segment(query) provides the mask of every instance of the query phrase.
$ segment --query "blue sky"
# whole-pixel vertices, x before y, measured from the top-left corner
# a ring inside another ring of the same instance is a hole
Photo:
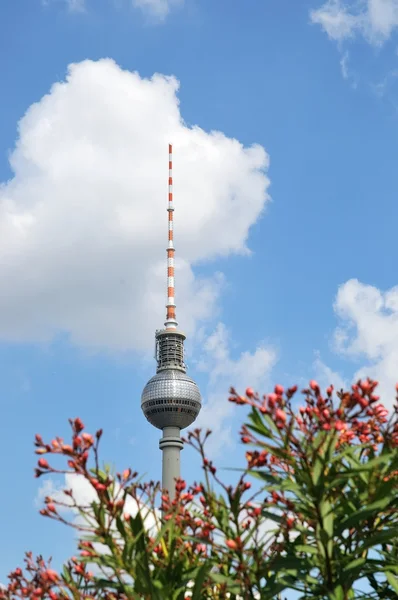
[[[160,477],[159,433],[146,424],[140,409],[140,392],[156,367],[151,358],[154,331],[164,320],[167,140],[174,143],[176,192],[177,302],[180,326],[187,331],[190,372],[200,384],[206,405],[201,421],[217,430],[212,449],[219,466],[234,466],[242,454],[237,435],[243,412],[235,413],[226,401],[229,385],[252,385],[265,392],[276,382],[288,385],[315,377],[322,383],[349,381],[360,372],[379,378],[390,405],[398,360],[397,221],[397,49],[398,1],[362,3],[276,0],[189,0],[168,3],[98,0],[68,8],[67,0],[20,0],[0,5],[0,224],[0,309],[3,481],[0,563],[0,582],[20,560],[25,549],[51,554],[59,562],[73,550],[72,535],[37,516],[40,481],[33,479],[34,458],[32,444],[34,434],[67,436],[67,417],[80,415],[90,431],[104,426],[103,458],[122,468],[130,465],[156,479]],[[183,472],[199,477],[198,460],[184,449]]]

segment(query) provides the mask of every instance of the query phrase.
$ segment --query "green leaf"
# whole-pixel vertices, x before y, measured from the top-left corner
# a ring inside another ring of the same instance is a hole
[[[391,497],[384,497],[366,506],[359,510],[354,514],[349,516],[341,521],[339,525],[339,531],[343,531],[345,529],[350,529],[356,526],[362,521],[367,519],[372,516],[376,516],[378,512],[383,510],[389,505],[391,501]]]
[[[275,476],[264,471],[253,470],[249,470],[248,473],[253,476],[259,479],[261,479],[271,484],[276,486],[281,484],[281,479],[276,477]]]
[[[343,569],[343,573],[346,573],[364,565],[365,564],[367,560],[365,557],[361,557],[354,560],[347,564]]]
[[[200,600],[202,596],[202,587],[205,580],[211,568],[211,564],[205,562],[200,568],[197,573],[195,577],[195,583],[194,587],[192,591],[192,597],[191,595],[192,600]]]
[[[209,575],[212,580],[216,583],[221,584],[226,584],[230,593],[239,593],[240,591],[240,586],[230,577],[223,575],[219,573],[214,573],[210,572]]]
[[[126,537],[126,533],[124,525],[120,517],[117,517],[116,520],[116,524],[117,528],[123,539],[127,538]]]
[[[398,537],[398,527],[395,527],[376,533],[367,538],[362,545],[358,548],[358,552],[360,552],[367,548],[373,547],[384,543],[388,543],[392,541]]]
[[[63,578],[66,583],[70,583],[72,580],[70,573],[67,567],[65,565],[63,568],[62,574]]]
[[[330,502],[326,500],[320,501],[320,511],[322,519],[324,532],[325,531],[330,539],[333,535],[333,531],[334,515],[333,508]]]
[[[387,571],[388,572],[385,572],[386,577],[389,583],[394,590],[394,591],[398,593],[398,577]]]
[[[322,460],[318,456],[315,460],[315,462],[312,473],[312,479],[315,486],[317,486],[319,482],[321,476],[323,472],[324,465]]]
[[[313,546],[312,546],[305,544],[299,544],[295,546],[295,548],[298,552],[302,552],[311,554],[316,555],[318,554],[318,549]]]
[[[332,600],[344,600],[344,591],[341,585],[338,585],[329,595],[329,599]]]
[[[262,516],[263,516],[280,524],[280,523],[284,522],[283,521],[282,517],[269,511],[265,510],[262,511]]]

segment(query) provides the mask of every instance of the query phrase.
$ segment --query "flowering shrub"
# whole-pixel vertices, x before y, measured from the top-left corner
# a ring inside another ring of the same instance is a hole
[[[278,384],[272,393],[261,397],[249,387],[243,397],[232,389],[229,401],[252,408],[247,421],[241,431],[241,441],[249,448],[246,453],[247,465],[235,486],[226,485],[219,477],[215,465],[206,457],[205,444],[210,432],[192,431],[185,441],[199,451],[204,471],[204,482],[188,486],[181,480],[176,482],[176,495],[171,498],[154,482],[143,484],[129,468],[117,474],[100,467],[98,451],[102,430],[93,435],[86,432],[80,419],[71,420],[72,438],[70,445],[58,437],[48,443],[36,434],[37,477],[53,473],[71,473],[85,479],[93,489],[95,500],[87,505],[80,505],[71,489],[64,490],[62,496],[46,497],[42,515],[73,527],[78,533],[78,556],[72,557],[58,574],[42,557],[26,554],[24,571],[20,566],[10,574],[8,588],[0,592],[0,599],[22,598],[59,600],[65,598],[154,600],[217,599],[279,599],[291,588],[302,599],[355,600],[392,599],[398,596],[398,403],[390,416],[375,394],[377,383],[368,379],[335,394],[331,385],[324,396],[315,380],[303,391],[304,402],[297,410],[293,407],[297,387],[285,389]],[[61,455],[66,461],[65,469],[55,469],[44,455]],[[64,507],[73,508],[74,515],[68,520]]]

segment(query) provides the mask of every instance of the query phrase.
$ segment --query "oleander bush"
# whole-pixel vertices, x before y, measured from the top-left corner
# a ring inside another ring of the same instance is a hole
[[[240,434],[246,453],[246,468],[241,471],[237,484],[229,485],[222,481],[213,462],[206,457],[206,440],[210,434],[197,429],[188,433],[185,442],[198,451],[204,472],[203,483],[177,481],[175,496],[168,497],[156,482],[142,483],[137,474],[128,468],[117,474],[100,463],[99,448],[102,432],[88,433],[79,417],[71,421],[72,437],[70,444],[58,437],[47,443],[37,434],[35,443],[38,460],[35,477],[68,472],[85,480],[92,490],[94,500],[85,506],[79,503],[72,488],[46,499],[40,514],[76,529],[78,550],[59,572],[52,568],[51,562],[27,552],[24,565],[10,573],[8,586],[0,592],[0,599],[23,598],[131,600],[239,599],[283,599],[294,591],[294,598],[319,600],[380,599],[398,599],[398,398],[390,414],[375,393],[377,381],[361,380],[348,391],[334,391],[331,385],[323,395],[315,380],[302,393],[303,399],[299,407],[296,386],[285,390],[280,384],[270,393],[261,397],[249,387],[243,396],[231,388],[229,401],[251,408]],[[55,469],[51,463],[52,455],[60,455],[65,462],[64,469]]]

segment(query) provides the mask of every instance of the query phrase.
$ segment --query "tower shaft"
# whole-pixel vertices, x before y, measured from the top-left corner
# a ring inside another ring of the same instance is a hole
[[[177,427],[165,427],[163,430],[163,436],[159,442],[159,447],[162,452],[162,488],[168,492],[171,498],[175,495],[175,490],[176,480],[180,479],[180,453],[183,448],[183,443],[180,434],[180,429]]]

